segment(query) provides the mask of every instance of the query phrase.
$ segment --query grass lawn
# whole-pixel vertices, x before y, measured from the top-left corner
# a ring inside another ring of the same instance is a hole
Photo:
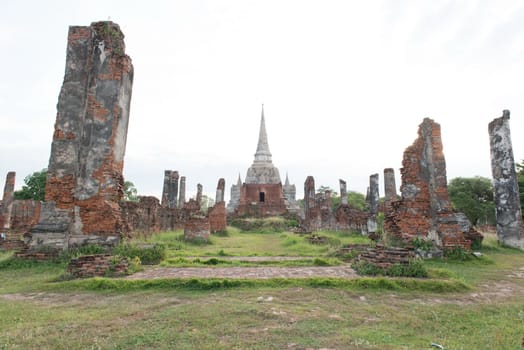
[[[65,268],[65,263],[8,263],[11,254],[0,252],[0,349],[321,349],[432,349],[431,343],[441,344],[447,349],[519,349],[524,331],[524,254],[516,250],[498,247],[492,237],[487,237],[482,259],[463,261],[430,260],[424,262],[434,280],[459,281],[469,287],[458,291],[428,291],[388,288],[381,281],[403,281],[395,279],[367,278],[360,280],[377,282],[348,283],[334,280],[329,284],[290,281],[286,284],[271,282],[233,285],[211,284],[205,288],[202,280],[182,286],[178,283],[137,284],[133,289],[124,283],[109,289],[99,289],[107,279],[90,279],[79,281],[58,281]],[[167,260],[179,257],[210,257],[279,255],[331,259],[337,245],[352,242],[363,243],[364,237],[326,232],[318,234],[330,237],[330,244],[323,246],[308,245],[301,236],[290,233],[243,233],[230,229],[227,236],[214,236],[210,244],[190,244],[179,240],[180,232],[163,233],[149,240],[164,243],[170,248]]]

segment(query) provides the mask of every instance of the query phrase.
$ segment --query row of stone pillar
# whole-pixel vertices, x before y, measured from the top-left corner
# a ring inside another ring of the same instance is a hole
[[[164,180],[161,204],[163,207],[172,208],[183,208],[185,202],[186,192],[186,177],[184,176],[179,177],[179,172],[174,170],[164,170]],[[215,203],[219,203],[224,201],[225,185],[225,179],[220,178],[217,185]],[[199,183],[197,186],[197,191],[196,200],[200,205],[202,198],[203,186]],[[180,180],[180,190],[179,187],[179,178]]]

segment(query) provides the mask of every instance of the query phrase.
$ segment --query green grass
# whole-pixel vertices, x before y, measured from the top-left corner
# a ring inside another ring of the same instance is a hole
[[[67,265],[62,262],[35,263],[13,259],[11,253],[0,253],[0,349],[279,349],[329,348],[338,349],[430,349],[432,341],[451,349],[519,349],[524,331],[524,300],[524,278],[507,277],[524,266],[524,254],[516,250],[498,246],[492,237],[487,237],[482,251],[485,256],[461,261],[449,259],[424,261],[430,278],[362,277],[353,279],[321,278],[249,280],[245,279],[171,279],[137,280],[98,278],[65,281],[60,279]],[[336,232],[317,233],[330,239],[326,246],[310,245],[302,236],[289,233],[244,233],[229,228],[226,236],[212,236],[210,244],[193,244],[180,240],[181,232],[161,233],[146,241],[163,243],[168,249],[168,255],[163,264],[214,267],[203,262],[213,259],[217,266],[254,266],[249,262],[228,261],[228,256],[281,255],[301,257],[296,262],[258,262],[259,267],[274,263],[278,266],[303,266],[341,263],[331,255],[341,244],[370,242],[364,237]]]
[[[228,227],[227,236],[211,235],[209,244],[196,244],[182,240],[184,234],[180,231],[160,233],[144,241],[152,243],[163,243],[169,250],[167,257],[219,256],[224,254],[232,256],[323,256],[334,253],[340,245],[351,243],[372,243],[369,239],[361,235],[344,232],[337,232],[321,231],[316,234],[328,237],[329,244],[323,245],[314,245],[309,243],[304,236],[288,232],[274,233],[246,233],[232,227]]]

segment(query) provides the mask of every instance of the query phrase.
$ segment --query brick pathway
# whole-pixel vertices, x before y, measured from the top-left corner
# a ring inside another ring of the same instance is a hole
[[[148,279],[171,278],[192,278],[196,277],[207,278],[241,278],[258,279],[281,278],[299,278],[322,277],[354,278],[358,276],[355,271],[346,264],[341,266],[319,267],[318,266],[304,267],[220,267],[198,268],[191,267],[185,268],[156,267],[148,268],[144,271],[136,273],[125,278],[129,279]]]

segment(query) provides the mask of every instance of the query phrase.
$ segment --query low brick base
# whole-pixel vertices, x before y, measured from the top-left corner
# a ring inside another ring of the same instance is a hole
[[[372,264],[382,269],[387,269],[396,264],[407,265],[415,256],[414,251],[409,249],[401,248],[386,247],[378,244],[375,248],[369,248],[358,256],[358,262],[363,261]]]
[[[68,274],[76,278],[80,278],[110,276],[121,276],[126,275],[129,264],[127,258],[123,257],[115,258],[117,257],[107,254],[100,254],[98,255],[87,255],[71,260],[68,266],[67,271]]]

